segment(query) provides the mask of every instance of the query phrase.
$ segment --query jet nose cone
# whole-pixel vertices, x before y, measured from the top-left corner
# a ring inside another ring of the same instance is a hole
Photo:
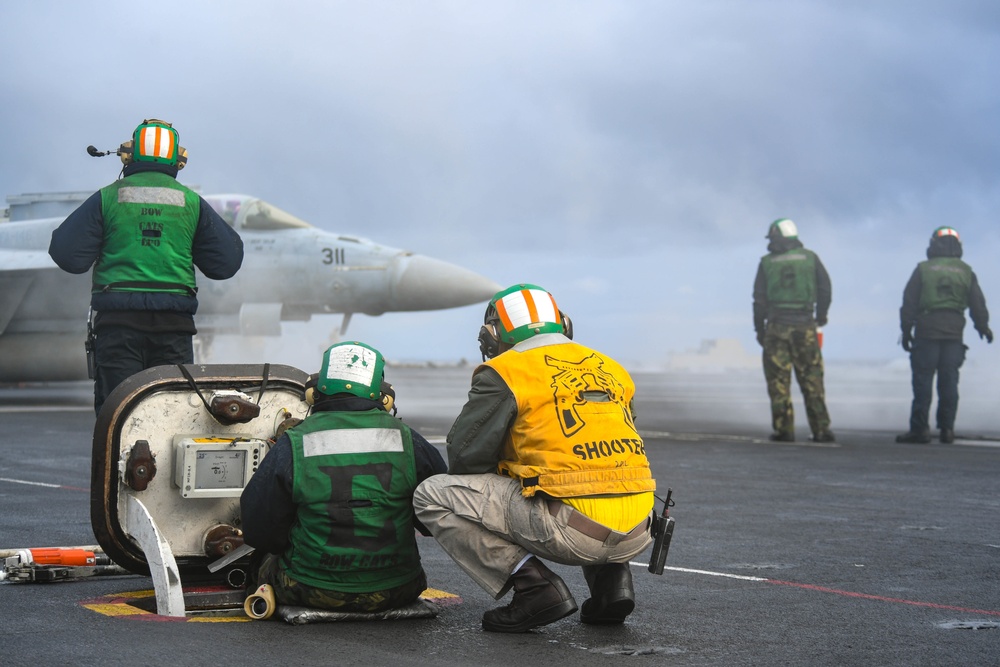
[[[402,260],[394,294],[394,310],[412,311],[453,308],[487,301],[503,287],[493,281],[467,269],[443,261],[420,255],[411,255]]]

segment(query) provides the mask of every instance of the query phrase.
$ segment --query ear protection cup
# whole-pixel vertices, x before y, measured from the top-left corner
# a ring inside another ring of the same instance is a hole
[[[129,165],[133,160],[133,141],[129,140],[121,144],[117,152],[123,165]]]
[[[316,386],[318,382],[318,374],[311,374],[306,380],[304,392],[304,400],[309,406],[313,406],[315,404],[316,396]]]
[[[571,321],[569,317],[564,313],[560,309],[559,313],[565,336],[570,339],[574,338],[573,337],[573,326]]]
[[[499,322],[499,318],[494,304],[490,303],[487,307],[484,316],[484,322],[479,332],[478,339],[483,360],[491,359],[499,354],[499,349],[500,341],[497,326]]]
[[[478,339],[480,346],[480,350],[484,360],[492,358],[499,354],[499,337],[494,323],[490,322],[482,326],[479,333]]]
[[[384,411],[392,413],[394,411],[395,391],[391,384],[383,380],[380,387],[380,397]]]

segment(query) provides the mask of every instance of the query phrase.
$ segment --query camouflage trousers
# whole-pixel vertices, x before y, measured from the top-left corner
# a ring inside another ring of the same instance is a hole
[[[261,585],[268,584],[272,586],[277,604],[341,612],[376,613],[407,606],[416,600],[427,587],[426,577],[421,567],[413,581],[394,588],[362,593],[337,591],[310,586],[287,576],[280,564],[280,557],[274,554],[264,554],[259,558],[255,552],[250,564],[246,591],[249,596]]]
[[[767,327],[763,345],[763,366],[771,405],[772,427],[777,434],[794,434],[794,414],[791,393],[791,372],[794,367],[796,379],[802,392],[809,425],[814,437],[828,430],[830,426],[830,419],[825,403],[824,368],[815,325],[795,325],[770,322]]]

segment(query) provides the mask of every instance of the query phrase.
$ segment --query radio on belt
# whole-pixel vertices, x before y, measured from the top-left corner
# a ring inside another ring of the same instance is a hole
[[[179,488],[183,498],[206,498],[239,497],[253,473],[257,470],[266,449],[266,441],[242,436],[224,437],[212,436],[174,436],[174,485]]]

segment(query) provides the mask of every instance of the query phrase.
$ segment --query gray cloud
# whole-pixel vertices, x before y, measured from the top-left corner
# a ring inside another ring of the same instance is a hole
[[[530,280],[551,289],[577,323],[578,338],[623,358],[652,364],[707,337],[735,337],[755,351],[750,320],[750,289],[768,222],[786,215],[798,221],[804,243],[820,253],[835,283],[827,352],[829,358],[899,358],[896,317],[902,288],[937,224],[956,224],[988,298],[1000,299],[1000,277],[992,260],[1000,243],[996,218],[1000,205],[1000,81],[1000,8],[993,2],[814,1],[399,3],[212,2],[198,3],[58,2],[19,3],[5,10],[5,38],[0,45],[0,83],[8,101],[0,111],[4,140],[0,179],[7,193],[95,189],[115,177],[118,165],[86,156],[86,144],[113,149],[144,116],[174,121],[192,158],[181,179],[208,192],[251,192],[323,228],[354,233],[472,267],[502,283]],[[474,357],[480,307],[355,321],[350,330],[412,358]],[[978,347],[971,355],[997,360],[996,351]]]

